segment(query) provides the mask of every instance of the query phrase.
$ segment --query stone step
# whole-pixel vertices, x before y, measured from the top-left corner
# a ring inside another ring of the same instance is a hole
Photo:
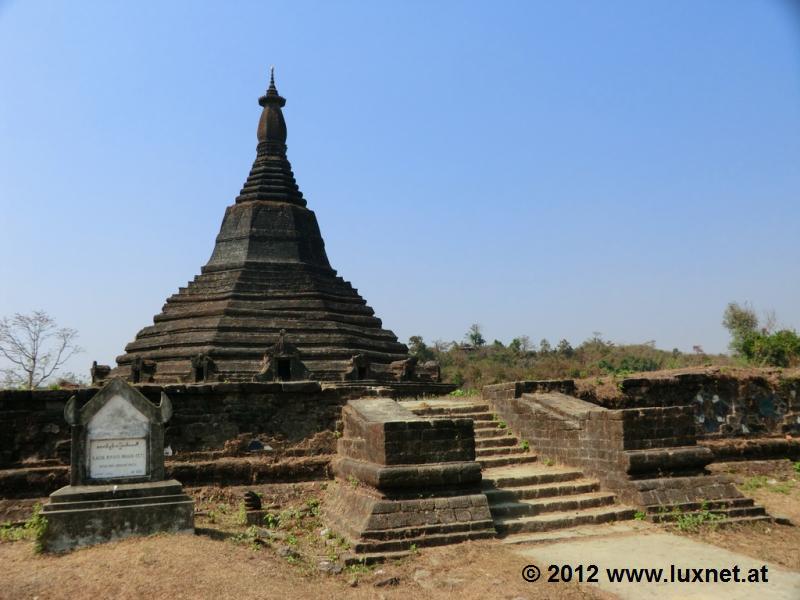
[[[482,447],[476,448],[476,458],[479,459],[485,457],[499,456],[503,455],[518,454],[524,451],[517,445],[513,446]]]
[[[486,419],[480,418],[473,418],[473,428],[486,428],[493,427],[496,423],[492,417]]]
[[[519,500],[532,499],[588,493],[599,490],[599,484],[597,480],[583,478],[564,482],[558,482],[516,487],[510,487],[494,488],[484,487],[484,492],[490,503],[509,502]]]
[[[419,416],[435,419],[456,419],[469,418],[475,421],[492,422],[496,420],[494,414],[486,411],[453,413],[451,412],[433,413],[433,414],[416,411],[412,411]]]
[[[503,456],[493,456],[482,458],[476,461],[481,464],[482,469],[488,469],[501,466],[518,465],[536,462],[538,459],[536,455],[531,453],[519,453],[517,454],[511,454]]]
[[[712,515],[719,515],[716,519],[712,517],[707,523],[712,524],[719,523],[723,520],[744,517],[759,517],[763,516],[768,518],[765,509],[761,506],[756,505],[752,506],[746,506],[716,509],[709,509]],[[679,513],[675,512],[648,515],[653,522],[676,522],[682,517],[690,517],[702,514],[705,511],[683,511]]]
[[[765,514],[763,515],[744,516],[727,518],[714,522],[715,527],[725,527],[735,525],[757,523],[764,523],[768,522],[772,524],[775,520],[770,516]]]
[[[425,419],[438,420],[469,419],[473,420],[475,428],[492,426],[494,423],[498,423],[491,414],[488,413],[484,415],[461,414],[449,415],[451,414],[437,415],[432,415],[418,414],[415,412],[416,415]]]
[[[434,535],[459,533],[473,531],[479,531],[483,529],[490,529],[494,526],[492,520],[486,520],[465,522],[443,523],[431,525],[422,525],[388,529],[374,530],[366,530],[360,535],[361,539],[368,542],[373,541],[385,541],[392,540],[411,539]]]
[[[516,437],[512,435],[508,435],[503,437],[496,437],[476,438],[475,443],[476,449],[487,448],[494,448],[508,446],[518,446],[518,441]]]
[[[612,505],[615,499],[615,494],[600,492],[586,492],[588,493],[528,500],[496,503],[490,504],[490,510],[494,518],[532,516],[555,512],[577,511],[589,508]]]
[[[471,540],[495,538],[495,532],[491,530],[428,535],[411,538],[377,541],[359,541],[352,546],[352,550],[357,554],[387,552],[407,551],[415,548],[453,544]]]
[[[540,532],[536,533],[523,533],[507,535],[502,539],[501,543],[514,545],[521,544],[530,545],[579,540],[588,538],[607,537],[632,533],[645,530],[652,530],[655,526],[647,521],[629,520],[598,524],[592,524]]]
[[[635,509],[627,506],[611,505],[577,511],[552,512],[534,516],[515,518],[500,518],[495,520],[495,527],[500,535],[540,532],[592,524],[605,523],[630,519],[635,515]]]
[[[470,414],[487,414],[492,415],[490,408],[487,404],[472,404],[468,403],[458,404],[451,404],[443,403],[440,405],[435,401],[429,403],[414,401],[400,403],[407,408],[419,416],[450,416],[456,418],[461,418],[465,415]]]
[[[497,427],[481,427],[479,428],[474,428],[475,437],[477,441],[477,439],[489,438],[494,438],[500,436],[506,435],[510,437],[514,437],[512,433],[506,429],[504,429]]]
[[[583,478],[583,472],[569,467],[549,466],[539,463],[538,464],[484,469],[483,474],[484,488],[489,487],[497,488],[510,487],[516,487],[577,480]]]
[[[404,551],[365,553],[360,554],[348,553],[340,558],[341,562],[346,566],[354,566],[359,565],[368,566],[405,558],[411,555],[411,551],[405,549]]]
[[[744,497],[737,497],[711,501],[701,502],[693,502],[653,505],[648,505],[645,509],[648,514],[657,515],[676,511],[687,512],[699,511],[705,509],[714,510],[746,506],[753,506],[754,502],[752,498]]]

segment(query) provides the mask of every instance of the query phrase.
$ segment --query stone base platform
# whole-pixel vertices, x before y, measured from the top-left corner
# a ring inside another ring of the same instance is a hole
[[[51,494],[50,501],[42,508],[42,515],[48,523],[41,543],[45,551],[59,552],[136,535],[147,535],[160,532],[179,533],[194,533],[194,501],[182,491],[182,486],[176,479],[149,483],[106,485],[66,486]]]
[[[353,555],[348,560],[368,563],[399,556],[417,547],[440,545],[494,537],[496,533],[487,498],[481,489],[481,465],[475,461],[475,443],[473,421],[467,418],[427,419],[418,416],[389,398],[363,398],[350,401],[342,411],[343,435],[338,441],[338,456],[331,465],[336,480],[329,486],[328,497],[323,505],[324,515],[333,530],[349,540]]]
[[[398,552],[418,547],[443,545],[465,541],[497,537],[486,496],[478,490],[453,490],[422,494],[382,494],[369,487],[351,485],[340,481],[331,485],[328,500],[325,504],[325,518],[335,530],[350,540],[353,553],[368,561],[368,555]]]

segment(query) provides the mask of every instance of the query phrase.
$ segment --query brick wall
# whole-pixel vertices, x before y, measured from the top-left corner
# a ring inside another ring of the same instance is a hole
[[[340,417],[341,408],[350,399],[379,393],[384,395],[413,396],[427,389],[413,384],[399,384],[374,388],[364,385],[321,386],[316,382],[288,382],[284,383],[220,383],[193,385],[144,385],[136,387],[154,403],[159,403],[161,391],[166,392],[173,403],[174,414],[165,431],[165,444],[179,452],[195,451],[221,448],[226,441],[244,433],[263,434],[279,436],[290,442],[298,441],[321,431],[333,430]],[[67,399],[75,395],[81,407],[97,392],[99,388],[82,388],[74,390],[0,390],[0,468],[55,458],[69,459],[68,443],[70,438],[70,430],[62,415]]]
[[[619,394],[611,398],[598,396],[592,388],[581,391],[577,396],[589,402],[612,408],[692,406],[696,433],[700,438],[711,439],[732,437],[783,436],[787,434],[800,436],[800,377],[794,374],[784,374],[768,370],[762,375],[729,374],[721,370],[709,373],[681,373],[668,377],[641,377],[624,379],[619,382]],[[523,382],[516,384],[526,389],[535,387],[536,382]]]

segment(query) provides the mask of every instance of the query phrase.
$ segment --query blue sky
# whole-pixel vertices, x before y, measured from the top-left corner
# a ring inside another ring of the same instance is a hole
[[[272,63],[287,108],[289,157],[310,207],[316,212],[333,266],[360,291],[402,341],[417,333],[428,339],[460,339],[473,321],[482,324],[487,338],[507,341],[519,335],[578,343],[596,331],[617,342],[655,341],[662,348],[725,350],[728,338],[719,321],[728,301],[751,301],[758,310],[775,309],[781,324],[800,328],[800,15],[787,0],[605,0],[601,2],[0,2],[0,316],[42,308],[79,332],[86,352],[68,366],[84,373],[92,359],[108,364],[174,293],[208,261],[225,207],[233,202],[254,160],[259,105]]]

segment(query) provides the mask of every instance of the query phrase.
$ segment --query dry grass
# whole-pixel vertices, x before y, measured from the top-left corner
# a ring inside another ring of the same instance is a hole
[[[266,541],[240,522],[240,504],[243,488],[196,488],[188,491],[194,496],[200,513],[195,522],[201,535],[160,535],[126,540],[79,550],[60,556],[34,554],[32,541],[0,542],[0,599],[38,598],[42,600],[64,598],[226,599],[273,598],[458,598],[462,600],[493,598],[519,599],[524,598],[584,599],[598,597],[596,591],[573,584],[548,585],[526,584],[520,574],[527,561],[492,541],[467,543],[441,548],[421,549],[404,560],[370,568],[354,567],[333,575],[318,570],[319,561],[344,551],[336,538],[319,535],[323,525],[314,500],[322,498],[322,483],[257,486],[253,488],[263,495],[265,505],[279,504],[272,512],[279,522],[263,529],[279,534],[283,540]],[[297,559],[282,558],[277,551],[286,545],[300,553]]]
[[[793,526],[780,525],[769,523],[755,523],[744,525],[739,525],[717,528],[710,527],[704,528],[697,532],[685,534],[698,540],[711,544],[761,560],[778,564],[794,570],[800,570],[800,554],[797,550],[800,546],[800,528]]]
[[[36,556],[29,542],[0,543],[0,563],[4,566],[0,578],[0,599],[34,598],[45,599],[76,598],[220,599],[279,598],[459,598],[463,600],[493,598],[532,598],[583,599],[597,597],[589,590],[573,585],[538,587],[521,581],[520,573],[526,561],[494,543],[467,543],[456,546],[422,550],[415,556],[403,561],[370,569],[346,570],[338,575],[327,575],[289,564],[268,548],[255,549],[226,541],[217,541],[204,536],[181,535],[175,536],[159,535],[107,544],[77,551],[61,556]],[[398,584],[378,587],[374,584],[397,577]]]
[[[795,467],[796,463],[789,460],[767,460],[765,461],[744,461],[738,462],[716,463],[709,467],[713,472],[726,474],[732,478],[742,493],[752,498],[758,503],[764,506],[770,514],[789,518],[795,525],[800,525],[800,471],[800,467]]]

